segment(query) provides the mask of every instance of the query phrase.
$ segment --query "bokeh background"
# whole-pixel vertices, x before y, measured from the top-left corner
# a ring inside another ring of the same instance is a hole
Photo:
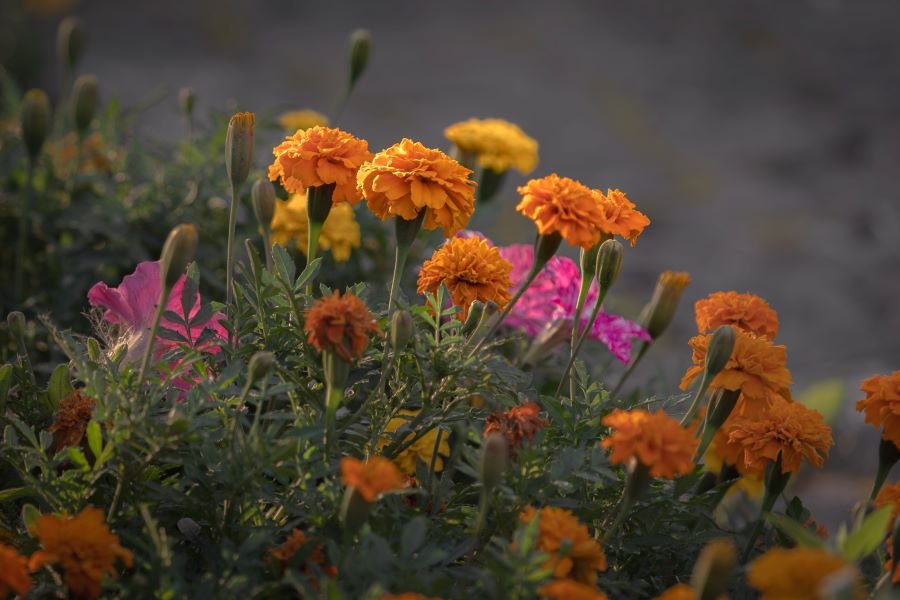
[[[195,88],[200,122],[207,111],[241,109],[274,116],[283,110],[310,107],[330,114],[344,85],[347,33],[360,26],[371,31],[373,60],[338,123],[380,149],[406,136],[444,147],[443,127],[469,117],[502,117],[517,123],[540,142],[539,176],[556,171],[597,187],[620,187],[652,218],[652,224],[628,255],[612,306],[633,318],[663,269],[686,270],[693,278],[674,326],[641,369],[641,377],[662,377],[675,384],[690,359],[685,341],[693,334],[692,303],[715,290],[750,291],[766,298],[781,314],[780,342],[787,345],[797,394],[817,384],[821,393],[842,403],[834,422],[837,444],[825,471],[816,474],[810,503],[817,518],[833,527],[868,489],[875,463],[876,437],[852,408],[861,378],[900,367],[900,202],[900,3],[889,1],[798,0],[787,2],[705,0],[688,2],[589,0],[567,2],[462,0],[437,4],[414,1],[163,0],[123,2],[112,0],[34,0],[27,21],[5,19],[0,37],[0,58],[7,62],[12,47],[27,55],[11,58],[47,64],[35,85],[58,89],[53,37],[61,13],[82,17],[90,40],[81,71],[97,74],[104,97],[142,108],[140,131],[151,140],[172,141],[184,134],[175,94],[182,85]],[[511,174],[496,209],[478,224],[500,244],[530,240],[532,225],[513,211],[520,176]],[[267,160],[266,148],[257,149],[260,163]]]

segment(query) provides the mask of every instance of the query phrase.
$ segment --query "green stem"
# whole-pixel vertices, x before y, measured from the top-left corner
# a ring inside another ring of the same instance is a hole
[[[310,219],[308,223],[307,263],[307,264],[311,264],[313,260],[317,257],[317,253],[318,243],[324,223],[315,222]],[[307,284],[305,292],[307,296],[311,296],[313,292],[313,278],[311,278]]]
[[[700,385],[697,390],[690,406],[680,422],[681,426],[687,426],[693,418],[699,406],[700,400],[704,395],[711,381],[706,370],[704,370]]]
[[[326,404],[326,429],[325,433],[326,449],[326,455],[330,456],[334,450],[336,433],[336,413],[343,399],[344,395],[342,388],[328,386]]]
[[[273,263],[272,246],[270,233],[267,227],[262,227],[262,236],[263,240],[265,257],[266,267],[267,270],[272,271],[273,269]]]
[[[235,234],[237,210],[237,191],[236,186],[232,183],[231,190],[231,204],[229,214],[227,241],[226,264],[226,303],[229,313],[229,317],[233,319],[233,313],[232,306],[234,298],[233,281],[234,240]]]
[[[165,309],[171,289],[163,286],[158,302],[157,307],[151,327],[149,331],[149,336],[140,367],[138,381],[142,384],[147,370],[150,364],[155,340],[161,319]]]
[[[501,313],[498,318],[488,332],[479,341],[472,350],[469,355],[471,357],[482,347],[487,340],[489,340],[502,324],[504,320],[537,276],[544,265],[539,266],[535,263],[525,280],[513,297]]]
[[[610,393],[610,397],[613,398],[620,392],[626,381],[634,371],[638,364],[650,347],[650,342],[643,341],[637,353],[621,377],[616,385]]]
[[[388,316],[394,312],[394,299],[397,293],[404,268],[409,254],[410,246],[402,246],[398,245],[395,251],[394,267],[389,294],[388,311]]]
[[[588,323],[580,334],[571,354],[557,388],[554,398],[558,399],[564,383],[568,378],[578,354],[588,336],[592,326],[598,315],[608,290],[600,289],[597,299],[590,315]],[[574,393],[570,400],[574,402]],[[574,386],[574,377],[573,379],[573,388]],[[573,330],[575,326],[573,323]]]
[[[17,302],[22,302],[24,299],[24,267],[26,263],[26,242],[28,230],[28,217],[33,198],[33,189],[34,161],[29,157],[27,165],[26,180],[24,200],[21,205],[20,209],[18,233],[16,248],[16,261],[14,279],[14,288],[15,292],[14,296]]]
[[[574,357],[576,353],[576,347],[581,327],[581,316],[593,278],[593,277],[588,278],[586,273],[582,273],[579,293],[575,309],[570,342],[570,361],[574,362]],[[574,398],[575,394],[575,380],[574,374],[569,377],[570,394],[570,398]],[[589,323],[587,327],[591,327],[593,323]]]

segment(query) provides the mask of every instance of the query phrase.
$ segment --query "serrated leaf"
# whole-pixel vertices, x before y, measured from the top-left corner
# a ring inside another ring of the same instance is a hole
[[[86,436],[89,447],[95,459],[95,464],[102,452],[102,435],[100,426],[96,421],[92,420],[88,423],[86,430]]]
[[[71,393],[74,389],[71,383],[68,366],[65,364],[60,364],[54,370],[49,381],[47,391],[47,396],[51,410],[56,410],[60,402]]]
[[[315,259],[310,263],[306,267],[297,279],[294,285],[294,290],[297,291],[301,290],[306,284],[318,274],[322,264],[322,258],[320,257]],[[330,295],[331,291],[329,290],[326,295]]]
[[[274,244],[272,254],[276,274],[283,284],[289,287],[293,284],[296,268],[292,259],[286,249],[278,244]]]
[[[840,378],[831,378],[814,383],[805,389],[795,400],[810,409],[814,409],[821,414],[826,423],[831,423],[837,415],[841,407],[846,394],[846,386]]]
[[[814,548],[822,548],[825,546],[824,541],[793,519],[779,515],[771,514],[767,514],[765,518],[799,545]]]
[[[876,550],[886,538],[888,527],[891,521],[893,510],[891,506],[885,506],[869,514],[858,528],[851,533],[840,547],[841,554],[850,561],[855,561],[867,556]]]

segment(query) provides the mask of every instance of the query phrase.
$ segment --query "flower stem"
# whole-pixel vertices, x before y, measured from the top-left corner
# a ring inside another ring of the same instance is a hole
[[[472,350],[468,356],[474,355],[483,345],[499,328],[507,316],[534,280],[540,271],[543,265],[539,266],[535,264],[522,284],[510,301],[499,315],[497,319],[487,333],[479,341]]]
[[[568,362],[561,378],[554,397],[558,399],[564,383],[568,378],[578,354],[590,331],[592,326],[598,315],[605,297],[607,290],[600,289],[597,299],[593,308],[588,322],[584,329],[580,334],[576,343],[573,348]],[[574,391],[574,376],[571,383],[571,387]],[[574,392],[570,398],[574,403]],[[573,331],[578,325],[573,323]]]
[[[570,361],[574,361],[574,357],[576,353],[576,346],[581,327],[581,316],[593,278],[588,278],[586,273],[581,272],[581,281],[579,293],[576,304],[573,321],[570,343]],[[570,398],[574,398],[575,392],[575,379],[573,374],[569,379],[570,393]],[[591,327],[594,323],[588,323],[587,328]]]
[[[271,237],[268,228],[263,228],[262,233],[266,266],[266,270],[273,271],[273,263],[272,246]]]
[[[333,452],[335,446],[336,430],[336,413],[344,397],[343,387],[328,384],[326,395],[325,435],[326,455],[329,458]]]
[[[24,200],[20,207],[18,234],[16,248],[16,261],[14,279],[14,296],[17,302],[22,302],[24,299],[24,269],[26,261],[26,244],[30,207],[33,201],[33,182],[35,166],[33,160],[29,157],[27,165],[26,179]]]
[[[226,264],[226,304],[230,313],[229,317],[233,319],[233,310],[232,306],[234,298],[233,281],[234,240],[236,227],[237,205],[237,186],[232,183],[231,190],[231,204],[229,214],[227,241]]]
[[[160,323],[169,297],[170,289],[163,286],[161,291],[153,321],[149,332],[149,336],[142,360],[139,374],[138,381],[142,383],[151,360],[155,340]]]
[[[758,520],[755,524],[742,554],[741,563],[746,564],[751,555],[757,539],[762,531],[764,523],[764,516],[771,511],[778,497],[785,488],[790,477],[790,473],[786,474],[782,473],[782,454],[779,452],[776,460],[769,465],[766,477],[766,482],[765,493]]]
[[[310,219],[308,223],[307,263],[310,265],[317,255],[318,241],[320,237],[323,226],[323,223],[319,223],[315,222]],[[309,296],[311,296],[313,292],[313,280],[312,278],[307,282],[305,293]]]
[[[397,293],[402,275],[409,252],[409,246],[402,247],[398,245],[395,251],[395,256],[393,272],[389,294],[388,307],[388,315],[392,314],[394,310],[394,299]]]
[[[626,381],[633,372],[638,364],[650,347],[650,342],[642,341],[638,351],[616,385],[610,393],[610,397],[615,397],[620,392]]]

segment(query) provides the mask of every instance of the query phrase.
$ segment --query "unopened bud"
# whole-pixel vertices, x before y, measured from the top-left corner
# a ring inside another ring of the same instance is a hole
[[[731,325],[722,325],[714,332],[708,346],[705,363],[705,367],[708,378],[712,378],[723,370],[730,359],[734,348],[736,337],[736,331]]]
[[[461,331],[462,335],[469,335],[475,330],[481,318],[485,304],[479,300],[475,300],[470,304],[466,318],[462,326]]]
[[[599,243],[588,249],[581,248],[579,264],[582,278],[588,278],[592,279],[596,276],[597,270],[597,262],[601,245]]]
[[[103,356],[101,348],[99,343],[94,337],[89,337],[86,341],[86,346],[89,357],[92,362],[97,363],[101,362]]]
[[[616,281],[620,273],[624,254],[624,248],[620,242],[610,239],[601,244],[596,264],[598,284],[601,290],[608,290]]]
[[[488,494],[502,479],[508,465],[509,455],[509,446],[506,437],[499,433],[495,432],[488,435],[482,443],[482,452],[480,470],[480,477],[482,485]]]
[[[350,78],[349,83],[350,89],[352,89],[364,71],[369,61],[371,45],[370,35],[368,31],[364,29],[357,29],[350,35],[349,54],[349,74]]]
[[[395,352],[399,352],[405,348],[412,337],[414,330],[414,325],[412,317],[407,310],[396,310],[391,317],[390,334],[390,343]]]
[[[191,87],[184,87],[179,90],[178,99],[179,106],[182,112],[189,117],[192,115],[194,109],[196,98],[194,91]]]
[[[261,351],[255,353],[251,358],[248,365],[248,377],[251,382],[256,382],[266,377],[273,368],[275,361],[275,355],[271,352]]]
[[[24,339],[26,324],[26,320],[24,314],[19,311],[11,311],[7,317],[7,322],[11,337],[18,341]]]
[[[651,300],[643,309],[641,317],[641,324],[653,339],[657,339],[667,329],[673,318],[679,302],[685,288],[690,282],[690,277],[687,273],[666,271],[661,274],[659,278]]]
[[[732,412],[740,396],[740,390],[735,390],[719,389],[713,394],[709,405],[707,418],[708,428],[713,432],[717,431],[725,422]]]
[[[85,35],[81,23],[77,18],[71,17],[67,17],[60,22],[57,32],[57,51],[59,59],[64,66],[69,70],[73,70],[83,54],[85,45]]]
[[[261,178],[256,181],[252,187],[251,195],[254,214],[260,226],[264,231],[268,231],[274,216],[275,210],[276,196],[274,187],[267,179]]]
[[[99,99],[99,95],[97,79],[94,75],[83,75],[78,77],[73,88],[73,96],[74,118],[76,129],[79,135],[83,135],[89,126],[95,115],[97,108]]]
[[[182,275],[189,264],[194,258],[198,244],[198,234],[196,228],[189,224],[180,224],[171,230],[163,246],[160,259],[160,270],[161,282],[165,289],[171,289]]]
[[[536,240],[534,250],[534,263],[531,269],[537,269],[538,271],[554,256],[560,245],[562,240],[561,234],[555,232],[544,235],[539,234]]]
[[[49,129],[50,119],[50,107],[47,95],[41,90],[33,89],[28,91],[24,97],[21,116],[21,127],[23,137],[29,157],[33,162],[39,156]]]
[[[232,184],[236,187],[245,182],[249,174],[252,165],[255,129],[255,117],[253,113],[241,112],[231,117],[227,130],[225,151],[226,155],[226,168]]]
[[[726,596],[731,576],[737,562],[736,550],[734,544],[726,538],[722,538],[711,541],[703,548],[694,566],[691,579],[691,585],[697,594],[697,600],[716,600]]]

